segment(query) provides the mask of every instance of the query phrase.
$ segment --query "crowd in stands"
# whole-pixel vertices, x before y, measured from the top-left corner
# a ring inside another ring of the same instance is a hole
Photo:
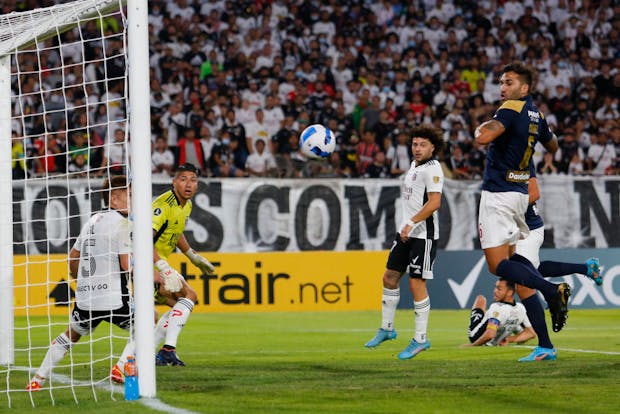
[[[179,163],[191,162],[199,166],[206,177],[397,177],[408,169],[411,161],[411,128],[425,122],[443,129],[447,148],[439,155],[447,176],[457,179],[478,179],[484,167],[486,149],[473,142],[473,132],[478,124],[490,118],[499,105],[498,77],[503,65],[519,59],[538,71],[533,96],[559,140],[560,150],[554,155],[538,151],[534,159],[538,174],[620,174],[620,2],[611,0],[489,0],[473,1],[425,0],[409,2],[394,0],[366,1],[343,0],[299,1],[150,0],[149,7],[151,118],[153,173],[166,178]],[[99,159],[83,151],[79,162],[80,148],[93,147],[91,134],[106,148],[125,139],[121,122],[113,127],[79,129],[73,134],[53,133],[39,139],[59,141],[64,145],[74,171],[83,171],[84,165],[99,169],[113,165],[109,149]],[[298,150],[298,132],[313,123],[323,124],[336,133],[337,149],[326,162],[307,161]],[[104,47],[86,44],[85,53],[109,55],[106,64],[107,71],[123,72],[124,68],[114,57],[122,45],[115,39]],[[124,100],[118,106],[100,105],[92,109],[87,119],[123,120]],[[120,100],[124,83],[109,82],[92,93]],[[30,145],[32,151],[56,151],[54,142],[47,145]],[[69,43],[76,33],[68,31],[62,39]],[[117,158],[125,156],[119,145],[114,153]],[[71,123],[85,122],[73,114]],[[30,168],[46,169],[40,161]]]

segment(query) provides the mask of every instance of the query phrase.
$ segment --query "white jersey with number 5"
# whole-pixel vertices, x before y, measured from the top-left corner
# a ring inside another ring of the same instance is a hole
[[[437,160],[432,159],[420,164],[418,164],[414,161],[404,179],[402,192],[403,220],[399,228],[402,229],[408,221],[417,214],[428,200],[428,193],[435,192],[441,193],[444,181],[444,176],[440,164]],[[439,236],[438,210],[435,210],[431,216],[423,222],[419,224],[409,233],[408,237],[414,238],[438,240]]]
[[[76,250],[80,252],[79,267],[77,279],[76,298],[77,306],[83,310],[114,310],[123,306],[123,291],[127,292],[127,276],[123,274],[120,264],[119,254],[127,254],[131,253],[130,228],[128,219],[115,210],[110,210],[93,215],[88,222],[82,229],[73,247]]]

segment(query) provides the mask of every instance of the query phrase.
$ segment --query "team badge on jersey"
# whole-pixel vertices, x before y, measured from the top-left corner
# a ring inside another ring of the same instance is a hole
[[[433,182],[435,183],[439,183],[441,179],[441,177],[437,176],[433,176]]]
[[[160,208],[156,208],[153,213],[156,217],[157,216],[161,215],[162,212]]]

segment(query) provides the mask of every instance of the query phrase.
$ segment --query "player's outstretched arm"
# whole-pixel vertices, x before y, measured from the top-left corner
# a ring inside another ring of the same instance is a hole
[[[482,145],[486,145],[490,143],[505,132],[506,129],[502,123],[496,120],[488,120],[479,125],[476,129],[474,135],[475,139],[478,143]]]
[[[202,272],[207,274],[211,274],[215,271],[215,267],[205,258],[197,253],[194,249],[191,248],[184,235],[181,235],[177,244],[177,246],[195,266],[199,268]]]
[[[516,335],[513,335],[506,338],[506,345],[509,343],[516,343],[520,344],[525,342],[536,337],[536,334],[532,327],[526,327],[523,331]],[[500,344],[503,345],[505,344]]]

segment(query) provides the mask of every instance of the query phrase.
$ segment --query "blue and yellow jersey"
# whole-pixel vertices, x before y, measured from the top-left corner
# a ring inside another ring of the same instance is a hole
[[[181,236],[184,230],[192,209],[192,204],[190,200],[186,202],[185,206],[181,206],[172,189],[163,193],[154,200],[152,204],[152,225],[154,232],[154,246],[159,255],[163,259],[167,259],[170,254],[174,251]]]
[[[505,192],[510,191],[528,194],[527,184],[530,176],[530,163],[536,142],[546,143],[550,141],[553,136],[543,115],[534,104],[529,95],[519,100],[508,100],[503,103],[492,118],[502,123],[506,130],[503,134],[498,137],[490,144],[488,149],[482,189],[493,192]]]

